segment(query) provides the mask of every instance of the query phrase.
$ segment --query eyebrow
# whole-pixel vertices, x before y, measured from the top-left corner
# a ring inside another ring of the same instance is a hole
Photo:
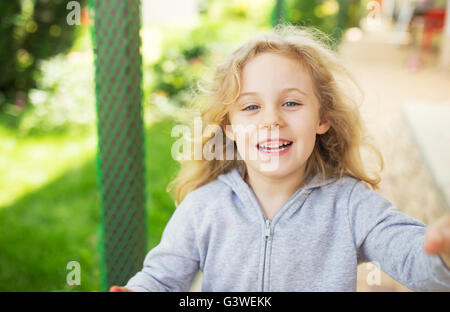
[[[282,89],[281,93],[285,93],[289,92],[296,91],[304,95],[305,96],[307,96],[307,94],[303,91],[297,88],[293,87],[291,88],[286,88]],[[237,99],[238,100],[242,97],[250,95],[257,95],[260,93],[256,92],[244,92],[239,95]]]

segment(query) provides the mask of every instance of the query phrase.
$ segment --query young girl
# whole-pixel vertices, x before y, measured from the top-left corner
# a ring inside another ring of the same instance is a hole
[[[385,272],[410,289],[419,291],[450,290],[450,215],[446,215],[428,228],[420,222],[400,212],[375,190],[381,179],[376,173],[371,177],[363,165],[360,153],[362,145],[370,146],[364,139],[357,98],[352,91],[357,85],[318,32],[289,25],[280,25],[272,31],[253,38],[231,54],[216,70],[214,78],[207,88],[203,87],[202,126],[216,124],[218,130],[201,139],[204,147],[212,141],[221,145],[214,145],[220,156],[210,160],[205,159],[184,161],[175,183],[178,206],[166,227],[159,245],[147,254],[143,268],[123,287],[114,286],[110,291],[188,291],[198,270],[203,272],[202,291],[356,291],[357,264],[369,261],[376,263]],[[230,148],[238,149],[233,158],[225,157]],[[382,159],[377,149],[373,148],[380,161],[382,169]],[[220,131],[225,134],[223,141]]]

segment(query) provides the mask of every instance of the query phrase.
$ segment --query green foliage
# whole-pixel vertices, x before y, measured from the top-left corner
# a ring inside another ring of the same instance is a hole
[[[296,25],[311,26],[315,27],[329,35],[335,40],[336,44],[339,42],[343,31],[349,27],[358,26],[361,2],[360,0],[324,0],[308,1],[284,0],[284,5],[283,5],[285,20]],[[275,18],[276,5],[272,12],[272,24]]]
[[[17,131],[18,135],[23,136],[34,134],[53,132],[85,131],[95,126],[94,122],[96,117],[95,110],[94,71],[92,53],[86,52],[74,53],[67,55],[60,54],[50,59],[40,63],[39,69],[43,74],[36,82],[36,88],[29,89],[29,98],[31,105],[22,115],[20,124]]]
[[[164,229],[175,208],[174,200],[167,191],[168,184],[175,178],[179,168],[179,163],[174,160],[171,155],[171,149],[172,145],[177,138],[171,137],[172,128],[176,125],[176,122],[170,118],[166,118],[151,125],[146,132],[146,170],[147,204],[147,214],[148,218],[147,222],[149,249],[155,247],[159,242]]]
[[[214,25],[207,27],[202,27],[196,28],[191,31],[181,31],[181,36],[179,31],[175,32],[169,30],[165,31],[166,37],[161,48],[161,57],[154,63],[148,65],[144,70],[145,75],[151,76],[151,81],[144,86],[145,94],[149,94],[150,103],[154,103],[163,99],[170,100],[171,103],[177,107],[181,107],[187,104],[192,98],[199,72],[206,62],[210,54],[207,43],[215,41],[217,34],[217,30]]]
[[[286,3],[290,6],[289,15],[289,19],[292,23],[307,26],[313,26],[330,35],[335,34],[335,30],[338,22],[338,18],[339,4],[337,0],[302,1],[291,0]]]
[[[98,291],[100,287],[100,267],[98,251],[100,213],[96,182],[96,168],[94,156],[84,162],[80,162],[53,180],[6,206],[0,206],[0,282],[0,291],[50,291],[59,290]],[[149,249],[154,247],[159,242],[164,228],[175,208],[172,198],[166,191],[167,184],[174,178],[179,164],[171,158],[171,144],[176,139],[171,137],[171,130],[175,123],[169,119],[153,123],[146,131],[147,142],[145,163],[146,167],[147,216],[149,239]],[[66,277],[69,272],[66,268],[68,261],[79,261],[81,270],[81,286],[67,286]],[[65,155],[55,154],[45,160],[50,164]],[[24,166],[33,165],[33,160],[25,160]],[[80,142],[76,148],[84,148]],[[5,157],[14,157],[10,154]]]
[[[15,25],[15,19],[20,13],[20,3],[17,1],[0,1],[0,10],[2,17],[0,20],[0,46],[2,47],[0,50],[0,66],[2,73],[0,76],[0,108],[6,100],[6,97],[11,89],[15,87],[16,65],[17,61],[16,56],[18,48],[18,45],[13,36]]]
[[[61,0],[21,0],[19,1],[0,1],[0,11],[2,16],[0,22],[0,65],[2,72],[0,79],[0,112],[5,109],[7,103],[14,104],[23,109],[27,102],[27,94],[28,90],[35,87],[36,78],[39,74],[39,61],[69,50],[76,34],[75,27],[68,25],[66,18],[69,12],[66,8],[67,1]],[[10,118],[12,122],[19,123],[15,118]],[[86,0],[80,1],[83,6]]]
[[[201,15],[201,22],[199,26],[193,29],[164,29],[164,41],[161,48],[160,58],[144,68],[144,95],[151,105],[161,106],[165,103],[170,103],[176,108],[183,107],[191,101],[198,90],[196,84],[199,79],[204,77],[206,71],[210,69],[217,57],[220,59],[262,28],[269,27],[267,16],[263,27],[259,25],[262,19],[259,13],[252,17],[255,20],[247,20],[237,13],[241,9],[228,5],[226,1],[210,1],[219,8],[214,9],[221,13],[216,16],[208,10]]]
[[[197,45],[198,46],[186,47],[174,46],[165,50],[161,59],[151,67],[150,71],[155,79],[154,84],[150,87],[155,93],[164,95],[170,98],[172,102],[180,106],[184,105],[189,98],[191,87],[193,85],[195,76],[195,70],[194,66],[201,63],[201,58],[205,53],[203,46]]]

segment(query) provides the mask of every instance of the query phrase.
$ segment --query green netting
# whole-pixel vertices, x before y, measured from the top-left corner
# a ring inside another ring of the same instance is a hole
[[[139,29],[140,31],[140,0],[90,0],[90,15],[94,21],[92,31],[95,55],[96,104],[98,120],[98,143],[97,166],[101,211],[101,239],[100,244],[102,287],[105,291],[112,285],[123,285],[141,268],[146,252],[145,176],[144,157],[144,147],[145,143],[141,104],[142,96],[141,83],[142,79]]]

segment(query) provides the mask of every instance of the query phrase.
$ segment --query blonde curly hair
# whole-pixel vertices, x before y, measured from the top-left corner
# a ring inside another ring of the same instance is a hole
[[[313,80],[316,95],[320,104],[320,116],[330,122],[331,126],[325,134],[318,135],[313,151],[306,164],[305,176],[314,173],[320,173],[323,179],[330,177],[341,178],[345,176],[353,177],[364,182],[370,187],[377,189],[381,179],[380,173],[384,165],[381,153],[365,134],[365,130],[361,121],[359,108],[363,100],[363,92],[351,73],[345,68],[332,47],[332,40],[316,28],[295,26],[290,24],[279,24],[272,30],[261,33],[249,40],[216,65],[212,80],[201,79],[197,84],[199,91],[191,107],[200,111],[203,131],[208,125],[216,125],[218,131],[223,130],[230,123],[228,111],[237,99],[241,89],[241,74],[246,63],[260,53],[267,52],[294,58],[307,68]],[[242,176],[246,180],[246,164],[236,156],[229,161],[225,158],[209,160],[205,159],[195,160],[192,154],[189,160],[180,160],[181,167],[176,178],[169,185],[168,190],[173,192],[177,206],[188,193],[216,179],[220,174],[225,173],[238,166],[243,165]],[[379,168],[369,175],[363,164],[361,150],[362,146],[370,148],[379,161]],[[202,147],[216,135],[210,131],[198,139]],[[224,139],[222,150],[224,154],[229,143]]]

